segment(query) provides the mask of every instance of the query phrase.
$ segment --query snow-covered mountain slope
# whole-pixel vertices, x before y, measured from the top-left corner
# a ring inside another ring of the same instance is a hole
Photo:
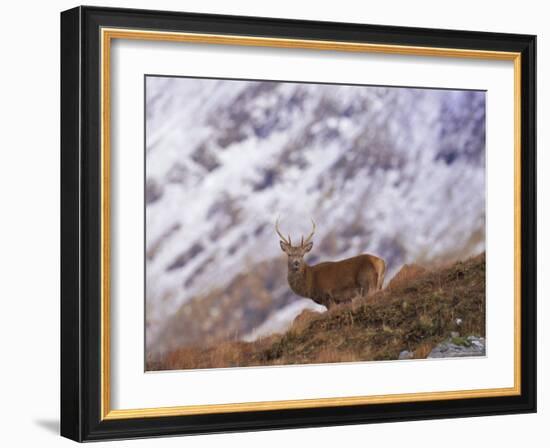
[[[483,251],[485,246],[485,92],[268,82],[146,77],[146,335],[148,355],[178,344],[200,343],[212,337],[250,338],[258,328],[282,328],[281,316],[295,316],[300,305],[286,284],[286,263],[273,227],[280,214],[282,230],[296,238],[310,230],[310,216],[318,223],[313,248],[307,261],[333,260],[368,252],[384,257],[389,267],[388,278],[404,263],[426,264],[449,261]],[[301,306],[313,303],[305,299]]]

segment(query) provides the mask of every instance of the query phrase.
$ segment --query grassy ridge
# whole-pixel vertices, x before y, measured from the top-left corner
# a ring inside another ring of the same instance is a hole
[[[235,341],[219,343],[207,348],[183,347],[168,353],[160,361],[148,364],[148,370],[162,370],[300,364],[381,360],[396,360],[402,350],[414,351],[416,358],[425,358],[433,347],[448,337],[451,332],[458,331],[462,335],[485,336],[485,253],[474,258],[432,271],[428,271],[415,265],[404,267],[389,284],[387,288],[366,299],[356,298],[350,303],[337,306],[324,313],[306,311],[299,316],[284,335],[275,335],[252,342]]]

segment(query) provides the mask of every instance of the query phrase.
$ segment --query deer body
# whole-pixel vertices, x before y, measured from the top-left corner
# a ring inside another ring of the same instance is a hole
[[[385,264],[384,260],[374,255],[364,254],[340,261],[320,263],[312,266],[307,265],[303,259],[304,255],[311,250],[313,244],[311,240],[315,230],[315,224],[312,232],[309,237],[298,246],[292,246],[290,239],[284,238],[279,231],[277,222],[276,227],[277,232],[281,238],[281,248],[288,256],[288,282],[291,289],[297,295],[311,299],[317,303],[329,307],[334,304],[349,301],[357,295],[364,297],[382,288],[385,272]]]

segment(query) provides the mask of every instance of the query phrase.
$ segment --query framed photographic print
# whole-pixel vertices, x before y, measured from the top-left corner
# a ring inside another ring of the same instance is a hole
[[[79,7],[61,13],[61,234],[62,238],[61,435],[78,441],[532,412],[536,411],[536,351],[535,36],[89,7]]]

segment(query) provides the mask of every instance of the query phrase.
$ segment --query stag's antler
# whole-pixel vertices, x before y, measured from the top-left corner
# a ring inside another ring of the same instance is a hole
[[[301,244],[302,247],[310,242],[314,234],[316,229],[316,225],[313,219],[311,218],[310,217],[312,224],[312,231],[305,241],[302,235]]]
[[[276,231],[282,241],[290,246],[292,245],[290,235],[288,236],[288,240],[284,237],[280,231],[279,226],[279,217],[278,217],[275,224]]]

